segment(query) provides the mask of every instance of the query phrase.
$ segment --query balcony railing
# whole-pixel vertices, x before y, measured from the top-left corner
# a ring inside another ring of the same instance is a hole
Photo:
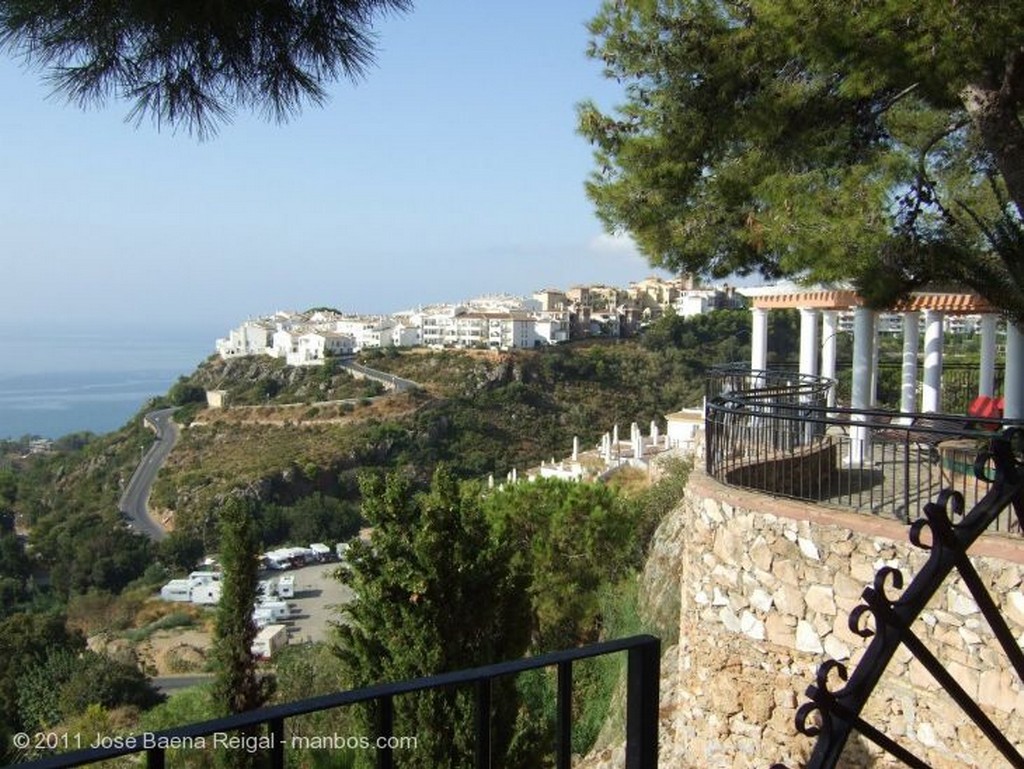
[[[26,769],[58,769],[88,765],[130,754],[145,754],[147,769],[164,769],[166,745],[194,744],[217,735],[230,735],[262,728],[261,740],[251,741],[267,746],[264,765],[279,769],[285,767],[287,742],[286,725],[290,718],[363,703],[375,703],[379,715],[376,739],[376,767],[383,769],[394,767],[393,738],[394,699],[410,693],[449,688],[472,687],[475,693],[475,768],[491,767],[491,694],[493,680],[535,669],[555,668],[557,684],[555,767],[569,769],[571,760],[573,662],[623,652],[627,656],[625,769],[657,769],[660,660],[660,640],[653,636],[642,635],[492,665],[330,694],[121,740],[120,745],[65,753],[18,765]]]
[[[726,484],[790,498],[889,517],[906,522],[916,518],[922,507],[942,489],[953,489],[964,495],[968,507],[983,496],[994,471],[990,466],[975,467],[977,455],[994,433],[1022,422],[947,414],[902,413],[875,409],[856,409],[825,405],[832,381],[783,371],[751,371],[729,367],[713,372],[708,381],[706,413],[706,467],[708,474]],[[994,524],[993,530],[1008,532],[1017,524],[1009,512]]]

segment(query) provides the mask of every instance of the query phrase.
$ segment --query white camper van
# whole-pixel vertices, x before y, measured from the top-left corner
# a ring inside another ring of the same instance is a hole
[[[276,621],[289,618],[292,613],[292,608],[287,602],[271,600],[269,601],[262,601],[257,604],[257,609],[263,609],[269,611],[272,619]]]
[[[251,650],[253,655],[261,659],[270,659],[274,653],[288,642],[286,626],[278,624],[271,624],[262,628],[252,642]]]
[[[293,598],[295,593],[295,580],[294,575],[285,575],[280,577],[277,583],[277,595],[281,598]]]
[[[190,601],[190,595],[191,587],[189,579],[176,579],[170,581],[161,588],[160,594],[161,600],[180,602],[186,602]]]
[[[191,589],[190,599],[192,603],[202,605],[214,605],[219,603],[222,590],[221,582],[210,582],[210,583],[194,586]]]

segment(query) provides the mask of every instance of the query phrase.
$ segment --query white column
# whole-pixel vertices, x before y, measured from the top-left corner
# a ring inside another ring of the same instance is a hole
[[[1024,332],[1019,325],[1008,322],[1007,327],[1004,392],[1004,417],[1008,419],[1024,419]]]
[[[572,462],[577,462],[579,457],[579,440],[578,436],[574,436],[573,440],[572,457]]]
[[[853,333],[854,337],[851,394],[851,408],[856,409],[869,409],[871,401],[871,366],[875,336],[875,312],[865,307],[857,306],[854,311]],[[851,465],[858,465],[870,456],[870,433],[866,427],[851,426],[851,450],[849,461]],[[854,422],[865,422],[865,415],[854,414],[850,419]]]
[[[981,316],[981,341],[979,379],[978,395],[995,396],[996,325],[997,319],[996,315],[989,313]]]
[[[922,384],[921,411],[927,413],[939,412],[941,406],[941,390],[943,339],[943,320],[944,316],[941,311],[925,310],[924,368]]]
[[[800,315],[800,354],[799,369],[801,374],[818,376],[818,356],[819,350],[818,327],[819,310],[802,308],[798,311]]]
[[[754,307],[752,311],[751,344],[751,369],[756,371],[767,369],[768,309]]]
[[[917,394],[918,355],[920,345],[919,312],[903,312],[902,321],[903,343],[901,385],[901,401],[900,410],[905,413],[911,413],[916,410]]]
[[[832,310],[822,311],[821,376],[835,380],[836,372],[836,354],[838,327],[838,311]],[[833,407],[836,402],[836,389],[834,385],[828,392],[827,406]]]
[[[872,325],[871,338],[871,362],[869,398],[869,403],[871,408],[876,408],[878,404],[877,398],[878,390],[879,362],[880,353],[879,334],[879,314],[875,311]]]

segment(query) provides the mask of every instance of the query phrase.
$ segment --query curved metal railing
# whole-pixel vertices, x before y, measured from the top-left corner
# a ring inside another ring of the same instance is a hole
[[[953,489],[964,495],[969,505],[985,494],[984,483],[973,474],[975,457],[994,432],[1022,424],[1018,421],[971,417],[964,415],[896,412],[880,409],[856,409],[827,405],[829,390],[836,385],[834,380],[777,370],[759,371],[732,365],[714,369],[708,377],[705,419],[707,473],[727,485],[908,521],[942,489]],[[993,528],[1008,531],[1012,521],[1008,515]]]

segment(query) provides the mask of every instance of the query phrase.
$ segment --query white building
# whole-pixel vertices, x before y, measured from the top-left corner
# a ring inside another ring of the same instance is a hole
[[[216,350],[223,359],[240,356],[267,354],[267,348],[271,346],[274,330],[274,326],[264,321],[247,321],[238,328],[230,331],[228,337],[216,340]]]
[[[394,342],[394,335],[392,331],[395,325],[395,321],[389,317],[380,316],[376,317],[352,317],[339,320],[334,324],[334,331],[353,337],[355,350],[370,349],[392,346]]]
[[[287,364],[295,366],[306,365],[320,365],[326,357],[352,354],[355,346],[354,338],[349,335],[333,332],[309,332],[296,337],[294,350],[288,353],[286,357]]]

